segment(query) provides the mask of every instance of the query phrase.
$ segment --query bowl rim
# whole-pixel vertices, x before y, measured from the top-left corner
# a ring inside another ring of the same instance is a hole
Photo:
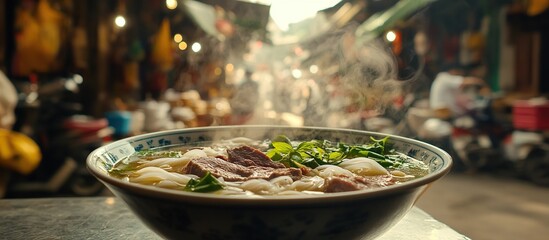
[[[425,186],[426,187],[435,181],[443,177],[451,170],[452,158],[447,152],[436,146],[419,140],[401,136],[376,132],[352,129],[321,127],[301,126],[303,127],[271,125],[229,125],[225,126],[209,126],[160,131],[137,135],[121,139],[107,144],[96,149],[89,154],[86,160],[86,166],[89,172],[109,188],[112,186],[124,189],[137,194],[166,199],[204,204],[218,204],[222,202],[226,204],[267,205],[291,205],[321,203],[329,203],[369,198],[409,191]],[[402,183],[379,188],[357,190],[353,191],[325,194],[269,196],[243,197],[239,195],[218,195],[190,192],[161,188],[152,186],[133,183],[110,176],[103,170],[98,167],[96,163],[101,162],[99,154],[107,152],[110,147],[149,137],[160,136],[168,134],[177,134],[196,131],[214,131],[224,129],[236,129],[238,128],[255,129],[267,128],[288,129],[297,130],[301,129],[306,130],[337,131],[349,132],[377,136],[385,136],[425,148],[437,155],[443,160],[442,166],[438,171],[430,173],[423,177]]]

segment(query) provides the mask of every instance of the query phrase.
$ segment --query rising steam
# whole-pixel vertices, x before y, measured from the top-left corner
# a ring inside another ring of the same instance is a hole
[[[398,75],[398,69],[395,58],[387,47],[381,42],[376,41],[364,42],[355,41],[350,47],[350,51],[351,56],[347,56],[342,59],[342,65],[345,69],[341,74],[341,79],[342,87],[350,93],[351,101],[356,103],[359,107],[367,109],[373,109],[383,111],[384,107],[388,104],[400,93],[403,83],[397,79]]]
[[[322,43],[315,42],[315,49],[313,55],[322,55],[322,52],[326,55],[331,55],[330,60],[325,62],[323,68],[326,69],[337,67],[337,72],[336,74],[339,79],[339,87],[346,93],[351,105],[353,104],[362,109],[384,111],[385,107],[392,102],[395,97],[402,94],[403,88],[407,81],[398,78],[398,68],[397,61],[390,48],[382,41],[374,40],[366,41],[362,41],[354,35],[357,25],[352,24],[337,31],[333,31],[322,38]]]

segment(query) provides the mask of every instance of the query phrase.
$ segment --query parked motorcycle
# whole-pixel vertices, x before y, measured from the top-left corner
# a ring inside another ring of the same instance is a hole
[[[31,173],[27,175],[12,173],[8,185],[6,197],[60,196],[65,195],[88,196],[98,194],[104,190],[103,186],[89,174],[85,166],[85,159],[92,150],[100,146],[109,139],[113,132],[105,119],[96,119],[82,114],[82,106],[80,102],[80,89],[83,79],[80,75],[74,74],[66,76],[44,77],[31,76],[29,81],[19,81],[14,83],[19,93],[19,103],[16,109],[17,121],[13,129],[31,137],[38,145],[42,154],[42,159],[38,167]]]
[[[487,171],[506,174],[508,176],[522,178],[543,186],[549,186],[549,131],[549,102],[535,103],[531,107],[523,102],[514,105],[511,121],[495,117],[491,111],[491,101],[495,97],[479,98],[467,114],[449,121],[434,118],[426,100],[418,100],[406,113],[405,120],[396,127],[396,134],[411,137],[434,144],[441,147],[451,154],[454,159],[454,170],[472,173],[482,171]]]
[[[549,186],[549,100],[542,98],[535,99],[516,101],[513,106],[513,125],[515,130],[507,137],[504,143],[505,157],[516,165],[521,176],[539,185],[545,186]]]
[[[494,120],[490,112],[490,97],[484,96],[478,94],[478,89],[474,89],[468,93],[471,101],[467,107],[468,111],[466,113],[451,119],[443,119],[437,118],[435,112],[430,108],[428,99],[418,99],[414,101],[405,114],[404,120],[396,128],[397,134],[415,138],[433,144],[442,148],[454,157],[454,169],[461,171],[475,172],[488,167],[499,152],[494,148],[499,144],[493,141],[494,136],[493,133],[498,132],[493,127],[501,125],[495,124],[491,125],[486,123]]]

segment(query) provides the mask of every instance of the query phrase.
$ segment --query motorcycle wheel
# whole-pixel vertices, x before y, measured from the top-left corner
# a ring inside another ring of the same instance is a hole
[[[81,166],[77,168],[71,177],[67,182],[65,187],[67,191],[71,194],[78,196],[97,196],[102,194],[106,188],[104,185],[88,172],[86,168]]]
[[[496,150],[489,148],[483,147],[475,142],[467,144],[464,150],[466,153],[466,159],[462,159],[467,171],[472,172],[476,172],[488,168],[494,164],[495,164],[494,160],[500,159],[501,156],[499,154]]]
[[[538,148],[533,148],[530,152],[524,162],[523,168],[524,174],[528,179],[534,183],[545,187],[549,186],[549,152],[546,150]]]

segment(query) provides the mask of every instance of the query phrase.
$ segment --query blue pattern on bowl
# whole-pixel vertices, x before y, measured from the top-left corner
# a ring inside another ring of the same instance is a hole
[[[120,159],[128,156],[137,151],[161,147],[187,145],[188,146],[201,146],[206,142],[210,142],[216,140],[229,139],[235,136],[247,136],[258,139],[265,139],[278,133],[284,134],[290,136],[295,136],[291,139],[326,139],[351,143],[370,142],[370,136],[378,138],[383,137],[387,135],[372,132],[365,136],[364,131],[339,130],[316,128],[281,128],[271,127],[272,131],[266,131],[265,134],[253,134],[254,130],[254,126],[249,126],[250,130],[244,131],[241,129],[228,129],[221,127],[217,130],[218,135],[213,139],[208,128],[199,128],[182,132],[163,132],[144,135],[113,143],[113,146],[107,146],[106,152],[101,156],[106,159],[111,163],[114,163]],[[394,148],[399,151],[424,162],[429,165],[432,171],[437,171],[444,167],[443,154],[429,150],[435,147],[424,143],[421,146],[418,141],[391,135],[391,139],[394,143]],[[334,131],[338,132],[349,131],[349,135],[345,137],[333,137]],[[300,134],[293,133],[297,131],[302,133]],[[259,126],[259,130],[265,128]],[[397,138],[399,141],[394,142]]]
[[[122,181],[108,176],[107,171],[122,159],[140,150],[171,146],[202,146],[213,141],[238,137],[247,137],[260,140],[283,134],[295,140],[324,139],[349,143],[362,143],[370,141],[370,137],[381,138],[387,135],[377,133],[351,130],[320,128],[297,128],[278,126],[230,126],[220,127],[195,128],[146,134],[117,141],[96,150],[88,158],[88,166],[91,172],[104,183],[119,197],[150,227],[160,235],[167,238],[214,239],[345,239],[372,238],[381,234],[392,226],[405,215],[428,185],[441,177],[449,171],[451,162],[449,155],[439,148],[416,140],[390,135],[390,140],[396,150],[429,164],[432,173],[425,177],[385,188],[343,193],[326,194],[319,196],[273,196],[256,199],[244,199],[232,196],[214,196],[210,194],[191,193],[134,184]]]

